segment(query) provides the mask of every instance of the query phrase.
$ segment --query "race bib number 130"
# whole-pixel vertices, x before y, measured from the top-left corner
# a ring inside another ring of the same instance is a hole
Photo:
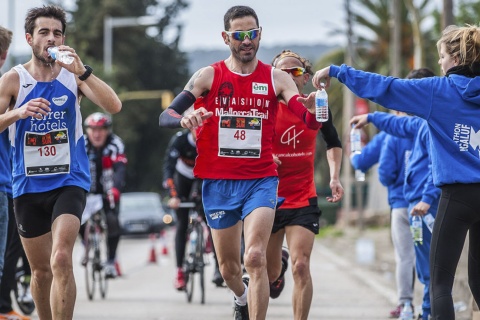
[[[25,172],[27,176],[41,175],[60,174],[69,173],[70,165],[70,151],[67,128],[48,132],[46,133],[26,132],[25,135],[24,154]]]

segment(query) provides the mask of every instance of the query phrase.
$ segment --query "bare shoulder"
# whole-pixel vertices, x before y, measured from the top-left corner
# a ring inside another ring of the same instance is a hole
[[[279,69],[275,68],[273,71],[273,74],[274,84],[276,88],[277,93],[281,93],[284,89],[288,87],[288,85],[293,83],[293,81],[288,73],[285,72]]]
[[[194,73],[185,87],[185,89],[190,91],[195,94],[194,91],[198,91],[198,92],[202,93],[207,90],[210,90],[213,81],[214,75],[214,70],[212,66],[208,66],[198,70]]]
[[[20,79],[19,74],[14,70],[12,69],[10,70],[1,76],[0,81],[0,94],[1,96],[8,95],[13,96],[17,94],[19,89],[20,83]]]

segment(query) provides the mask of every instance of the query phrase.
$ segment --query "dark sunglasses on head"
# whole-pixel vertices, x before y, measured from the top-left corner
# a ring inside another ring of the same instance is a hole
[[[282,68],[281,70],[293,75],[295,77],[303,75],[305,73],[305,69],[301,67],[293,67],[291,68]]]
[[[259,28],[255,29],[254,29],[247,31],[225,31],[227,35],[234,37],[232,38],[239,41],[244,41],[247,36],[250,40],[256,39],[254,38],[258,37],[258,36],[261,29]]]

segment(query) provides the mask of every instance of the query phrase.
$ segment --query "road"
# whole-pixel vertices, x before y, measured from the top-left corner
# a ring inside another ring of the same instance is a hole
[[[206,270],[207,283],[206,304],[200,305],[198,295],[193,297],[192,303],[187,303],[185,294],[173,289],[173,279],[175,268],[173,245],[173,232],[169,231],[164,238],[153,240],[147,238],[122,238],[119,248],[118,257],[122,274],[120,278],[110,281],[106,299],[100,299],[98,293],[93,302],[88,300],[84,283],[84,269],[80,266],[81,254],[81,244],[77,243],[74,253],[74,271],[77,284],[77,298],[74,315],[74,319],[82,320],[121,319],[169,320],[208,319],[232,319],[232,296],[228,289],[215,287],[210,281],[213,274],[213,267],[211,263]],[[314,283],[314,295],[309,319],[322,319],[326,320],[343,319],[384,319],[395,302],[395,290],[375,280],[375,275],[363,269],[353,267],[349,261],[336,254],[317,240],[312,256],[312,275]],[[292,319],[291,295],[292,291],[292,277],[289,269],[283,294],[277,299],[270,301],[267,319]],[[153,247],[154,249],[156,262],[151,262]],[[162,252],[165,245],[168,251],[165,256]],[[34,313],[32,319],[39,319]]]

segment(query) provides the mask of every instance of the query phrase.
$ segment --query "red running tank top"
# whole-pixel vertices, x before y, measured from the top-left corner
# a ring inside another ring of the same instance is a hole
[[[194,169],[195,176],[204,179],[256,179],[271,176],[277,176],[276,165],[273,161],[272,148],[278,102],[273,83],[273,72],[272,67],[259,61],[254,73],[246,75],[237,74],[229,70],[223,60],[213,64],[214,72],[214,77],[211,89],[202,99],[198,99],[195,105],[196,110],[202,105],[209,111],[213,111],[213,116],[206,120],[203,126],[197,130],[197,145],[198,155]]]
[[[316,137],[319,130],[312,130],[307,127],[304,122],[292,113],[284,103],[279,102],[277,120],[275,128],[277,135],[274,142],[273,151],[279,158],[282,163],[277,169],[279,178],[278,196],[286,198],[280,209],[286,209],[301,208],[309,205],[309,199],[317,197],[314,179],[314,159],[316,144]]]

